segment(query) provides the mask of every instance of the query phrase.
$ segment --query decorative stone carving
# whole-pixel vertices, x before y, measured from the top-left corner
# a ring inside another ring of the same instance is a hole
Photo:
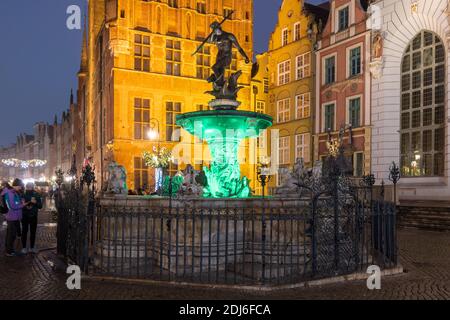
[[[374,79],[378,79],[381,78],[382,74],[383,68],[384,63],[383,58],[378,58],[369,63],[369,67],[371,74]]]
[[[128,40],[114,39],[110,41],[109,48],[113,56],[125,55],[129,55],[130,53],[130,45]]]
[[[114,194],[128,195],[128,190],[126,182],[127,178],[127,174],[124,166],[120,165],[117,162],[113,161],[108,165],[108,174],[107,193]]]
[[[288,169],[283,170],[282,168],[280,171],[281,178],[283,182],[281,186],[275,189],[275,195],[280,196],[288,196],[299,195],[300,189],[297,184],[303,175],[305,170],[304,166],[304,162],[303,158],[299,158],[294,165],[293,169],[290,173]]]
[[[180,195],[182,196],[186,196],[201,197],[203,194],[203,185],[197,182],[200,181],[198,178],[200,176],[200,172],[193,169],[192,165],[187,165],[187,166],[183,173],[184,181],[183,185],[181,186]]]
[[[378,33],[374,36],[373,41],[373,57],[374,59],[378,59],[382,57],[383,53],[383,41],[384,43],[381,33]]]

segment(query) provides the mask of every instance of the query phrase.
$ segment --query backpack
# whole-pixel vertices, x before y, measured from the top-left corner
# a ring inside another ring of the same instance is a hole
[[[5,196],[3,195],[1,196],[0,207],[0,214],[4,214],[8,213],[9,210],[8,209],[6,202]]]

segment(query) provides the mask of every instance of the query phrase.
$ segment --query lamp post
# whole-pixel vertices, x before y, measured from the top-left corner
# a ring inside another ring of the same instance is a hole
[[[401,174],[400,173],[400,169],[398,165],[394,162],[393,161],[389,169],[389,179],[394,185],[394,200],[395,206],[397,203],[397,184],[400,179]]]
[[[150,128],[147,133],[147,137],[150,141],[157,142],[158,153],[159,152],[161,140],[160,137],[160,124],[159,120],[155,118],[151,118],[150,121]],[[163,169],[159,168],[155,168],[155,193],[159,188],[160,190],[162,185],[163,173],[160,171]]]
[[[261,184],[262,190],[262,197],[264,200],[265,196],[265,186],[266,186],[269,181],[270,183],[271,178],[269,166],[269,160],[267,159],[261,159],[258,165],[257,174],[257,179],[260,184]]]
[[[147,138],[152,141],[157,141],[159,148],[161,140],[160,139],[160,123],[158,119],[154,118],[151,118],[153,119],[150,119],[150,128],[148,132],[147,133]]]

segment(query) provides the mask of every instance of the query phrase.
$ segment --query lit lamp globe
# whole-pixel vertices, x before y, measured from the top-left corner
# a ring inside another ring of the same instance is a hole
[[[151,140],[157,140],[159,135],[158,132],[157,132],[154,130],[149,130],[147,134],[148,138]]]

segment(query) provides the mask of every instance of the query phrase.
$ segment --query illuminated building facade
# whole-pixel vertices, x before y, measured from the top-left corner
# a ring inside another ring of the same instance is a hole
[[[199,55],[191,56],[196,48],[210,33],[210,24],[214,21],[220,21],[233,10],[231,20],[225,22],[223,28],[237,36],[239,42],[249,57],[253,56],[253,0],[166,0],[158,1],[116,0],[104,1],[89,1],[89,13],[86,46],[84,69],[80,73],[80,83],[78,99],[85,99],[80,104],[81,123],[85,124],[86,140],[78,144],[95,163],[98,183],[107,179],[106,165],[113,159],[127,169],[129,189],[150,189],[154,182],[154,170],[145,166],[141,157],[144,151],[151,151],[154,146],[183,149],[185,153],[191,151],[190,157],[174,149],[175,158],[191,158],[178,166],[173,164],[169,171],[172,175],[189,163],[200,169],[202,163],[208,164],[208,149],[194,154],[193,138],[186,133],[181,133],[175,122],[176,116],[181,113],[206,109],[208,102],[212,97],[204,93],[211,88],[205,80],[210,74],[210,67],[215,60],[216,48],[208,45]],[[235,70],[242,69],[241,84],[244,88],[240,91],[238,100],[242,102],[241,110],[252,109],[251,76],[252,64],[246,65],[238,53],[231,68]],[[253,165],[243,165],[242,172],[252,180],[255,188],[254,169]],[[242,147],[243,163],[248,163],[249,152],[247,147]]]

